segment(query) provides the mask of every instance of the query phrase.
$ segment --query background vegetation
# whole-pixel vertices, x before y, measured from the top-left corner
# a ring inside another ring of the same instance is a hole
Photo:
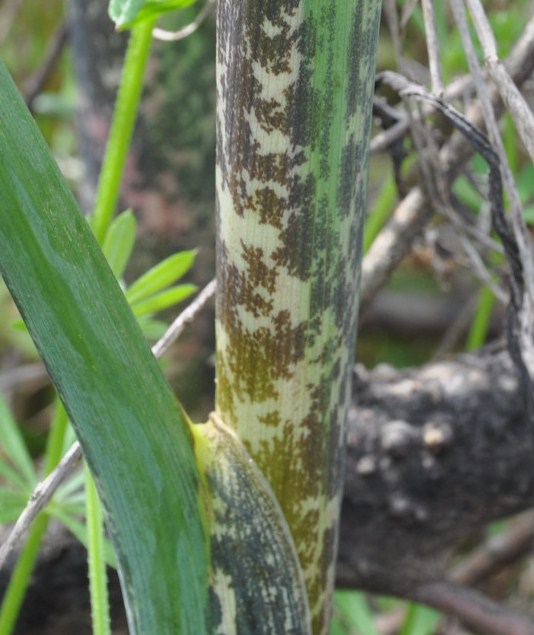
[[[386,286],[372,302],[365,302],[358,347],[358,361],[371,368],[386,362],[397,368],[421,365],[463,350],[473,350],[502,335],[507,279],[502,254],[495,245],[480,254],[485,266],[478,270],[473,264],[473,254],[462,240],[466,225],[440,211],[431,213]],[[72,48],[63,42],[66,18],[62,2],[40,8],[13,0],[0,5],[0,52],[26,97],[50,146],[76,192],[90,201],[92,185],[85,183],[84,162],[92,163],[78,141],[81,123],[76,124],[77,91]],[[156,260],[162,259],[161,247],[152,249],[161,238],[165,255],[183,246],[183,234],[201,235],[205,244],[187,243],[188,248],[201,248],[195,282],[205,283],[211,277],[210,238],[191,228],[191,210],[197,212],[203,224],[212,198],[212,119],[204,114],[214,100],[206,78],[210,78],[208,44],[214,33],[208,22],[199,33],[172,49],[182,57],[183,71],[172,89],[180,126],[176,133],[181,154],[178,192],[172,185],[169,207],[158,205],[150,221],[136,208],[142,239],[125,275],[129,282]],[[17,327],[16,313],[6,290],[0,291],[0,342],[2,346],[0,385],[35,465],[39,466],[49,433],[52,391],[25,332]],[[407,606],[389,598],[366,596],[343,590],[337,597],[333,633],[395,633],[409,634],[470,632],[455,619],[415,605]],[[396,209],[398,203],[421,179],[413,136],[403,136],[397,146],[374,152],[370,173],[367,249]],[[430,86],[425,24],[422,9],[415,3],[385,4],[378,65],[379,70],[396,69],[416,82]],[[197,409],[199,419],[211,408],[211,338],[200,328],[200,334],[191,329],[166,364],[181,400]],[[489,204],[485,187],[486,163],[477,155],[469,161],[451,189],[455,210],[478,220],[476,225],[487,233]],[[524,542],[511,562],[505,561],[483,586],[495,598],[527,606],[532,596],[532,565]],[[506,153],[514,175],[527,223],[534,223],[534,169],[509,115],[503,116],[501,127]],[[441,66],[445,85],[469,71],[463,44],[447,3],[434,3]],[[523,33],[532,8],[527,0],[514,3],[490,2],[485,6],[499,45],[499,56],[506,59]],[[517,524],[498,523],[469,537],[456,557],[461,560],[492,536],[508,536]],[[79,476],[63,493],[69,513],[61,518],[81,538]],[[145,127],[157,94],[148,88],[144,118],[137,133],[140,145],[148,135],[154,135],[153,145],[162,144],[160,126]],[[432,115],[429,129],[437,146],[451,135],[449,124]],[[26,500],[20,495],[4,507],[4,522],[12,521]],[[122,193],[126,203],[136,199],[131,192],[136,189],[140,209],[148,204],[138,193],[149,189],[138,183]],[[163,45],[156,46],[159,71],[174,62]],[[400,100],[390,88],[381,88],[379,95],[401,111]],[[160,156],[152,159],[148,151],[140,164],[160,174]],[[481,270],[503,293],[499,299],[481,280]],[[168,213],[187,220],[172,226],[174,241],[169,239]],[[192,8],[176,18],[175,26],[187,23],[196,12]],[[190,365],[175,361],[179,356],[194,357],[192,382]],[[53,62],[41,81],[41,72],[49,53]],[[161,333],[162,324],[150,323],[152,337]],[[36,478],[28,466],[26,489]],[[531,80],[524,83],[523,92],[530,98]],[[198,82],[199,75],[206,94],[199,96]],[[456,103],[468,102],[471,97],[467,92]],[[54,57],[54,44],[60,52]]]

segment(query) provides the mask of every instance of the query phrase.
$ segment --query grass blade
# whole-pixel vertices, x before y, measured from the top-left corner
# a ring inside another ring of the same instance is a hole
[[[0,394],[0,458],[3,453],[8,456],[10,461],[24,480],[26,485],[32,489],[37,480],[37,477],[32,462],[31,458],[23,439],[18,426],[14,420],[8,407]]]
[[[194,261],[197,251],[191,250],[181,252],[168,257],[134,282],[126,291],[126,296],[131,304],[138,302],[151,296],[161,291],[180,278],[190,269]]]
[[[137,225],[136,220],[131,210],[127,210],[114,219],[107,232],[103,245],[103,251],[112,270],[116,277],[120,279],[123,274],[130,257],[135,243],[136,229]]]
[[[144,300],[134,303],[132,307],[134,314],[139,317],[155,313],[174,305],[186,299],[197,291],[197,286],[190,284],[183,284],[158,293]]]

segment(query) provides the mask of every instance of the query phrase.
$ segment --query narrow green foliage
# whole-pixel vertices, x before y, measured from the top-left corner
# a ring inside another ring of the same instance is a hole
[[[153,319],[149,314],[144,316],[137,316],[138,323],[141,328],[143,333],[147,339],[147,340],[154,341],[158,339],[163,336],[167,329],[167,323],[161,320]]]
[[[2,485],[0,489],[0,523],[14,522],[23,509],[32,490],[34,485],[37,481],[37,477],[33,469],[29,455],[17,425],[12,419],[6,404],[0,396],[0,436],[2,442],[0,449],[0,481]],[[27,467],[32,467],[31,473]]]
[[[49,516],[43,511],[33,523],[16,563],[0,608],[0,635],[8,635],[12,632],[16,622],[44,536],[48,526]],[[60,401],[56,398],[53,417],[45,451],[44,474],[48,475],[58,464],[65,450],[64,446],[68,433],[68,420],[67,415]],[[31,492],[37,483],[37,474],[35,480],[30,489],[26,492],[19,511],[23,509]]]
[[[59,521],[76,537],[79,542],[87,548],[89,547],[89,540],[86,521],[80,520],[82,514],[76,514],[52,502],[47,509],[47,513]],[[111,544],[106,538],[104,545],[103,557],[107,565],[117,569],[117,560]],[[81,505],[85,508],[85,500]]]
[[[20,553],[10,579],[8,587],[4,595],[0,612],[0,635],[10,635],[13,631],[26,591],[48,524],[48,518],[42,511],[34,521],[27,538],[26,543]]]
[[[492,314],[493,307],[495,303],[495,297],[492,290],[487,286],[483,286],[479,292],[479,296],[477,302],[477,307],[475,312],[475,316],[471,325],[467,338],[466,349],[472,351],[478,349],[484,344],[486,340]]]
[[[145,273],[126,290],[125,295],[137,318],[147,318],[139,322],[145,335],[150,339],[160,336],[165,329],[165,325],[150,319],[153,314],[168,308],[190,297],[197,289],[196,285],[188,284],[179,285],[169,288],[169,286],[178,280],[192,268],[196,255],[196,250],[189,250],[172,255]],[[104,240],[103,251],[116,277],[121,279],[132,252],[135,240],[136,220],[130,210],[119,215],[111,224]]]
[[[93,479],[87,466],[85,466],[86,480],[87,526],[89,547],[88,548],[89,581],[91,602],[92,635],[110,635],[111,631],[107,585],[106,566],[104,554],[104,529],[102,509]]]
[[[397,194],[396,186],[393,177],[390,175],[383,184],[371,210],[367,217],[365,225],[363,241],[363,253],[365,254],[386,222],[393,209]]]
[[[413,603],[409,605],[407,618],[399,634],[400,635],[432,635],[435,631],[437,625],[441,618],[440,614],[436,611],[428,607]]]
[[[146,299],[138,302],[132,303],[132,309],[135,315],[139,317],[149,314],[152,314],[170,307],[190,297],[197,289],[196,285],[188,284],[183,284],[166,290],[149,297]]]
[[[120,280],[124,273],[127,264],[131,256],[135,242],[137,225],[136,219],[131,210],[127,210],[116,217],[110,225],[105,237],[102,248],[107,261],[116,277]]]
[[[117,553],[132,635],[143,633],[206,633],[205,614],[207,603],[207,551],[198,493],[199,477],[193,454],[191,437],[172,393],[148,347],[123,294],[38,131],[4,67],[0,69],[0,269],[64,403],[81,442],[107,512],[108,526]],[[100,225],[103,236],[108,222]]]
[[[32,489],[37,480],[37,476],[34,469],[31,458],[21,434],[18,426],[12,417],[9,408],[0,394],[0,438],[2,442],[0,449],[0,475],[9,480],[14,484],[22,488],[28,488]]]
[[[191,250],[175,254],[167,258],[142,276],[129,287],[126,292],[126,297],[132,306],[141,300],[145,300],[161,291],[180,278],[189,271],[194,261],[197,251]]]
[[[0,524],[3,524],[15,522],[23,509],[27,501],[27,496],[21,493],[3,487],[0,491]],[[0,476],[5,476],[5,473],[0,472]]]
[[[54,404],[54,416],[51,425],[46,447],[44,471],[47,476],[50,473],[55,469],[64,453],[64,447],[65,439],[68,433],[69,425],[68,417],[64,407],[60,400],[56,398]]]
[[[374,625],[373,616],[368,603],[366,597],[363,593],[351,591],[336,591],[334,601],[334,621],[332,626],[331,635],[347,635],[356,632],[360,635],[379,635],[378,631]]]
[[[0,635],[7,635],[13,631],[35,565],[42,541],[48,526],[49,518],[46,513],[42,512],[37,517],[30,529],[25,544],[21,550],[2,601],[2,605],[0,609]],[[59,462],[63,453],[63,445],[67,431],[68,423],[67,415],[60,402],[56,401],[55,415],[52,421],[46,447],[43,471],[46,476],[54,469]],[[29,496],[37,483],[37,474],[35,474],[33,483],[28,483],[29,489],[25,491],[24,499],[20,501],[19,514],[26,504]],[[18,430],[10,430],[10,434],[19,434]]]

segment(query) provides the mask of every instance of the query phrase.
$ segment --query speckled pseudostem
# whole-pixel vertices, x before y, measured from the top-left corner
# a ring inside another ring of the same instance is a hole
[[[210,620],[212,635],[311,635],[311,621],[304,578],[291,534],[283,513],[269,484],[233,431],[213,413],[208,424],[192,426],[197,463],[203,478],[205,511],[211,537]]]
[[[291,528],[306,580],[315,633],[326,633],[329,624],[342,476],[344,433],[349,391],[349,370],[354,355],[362,221],[364,206],[377,33],[380,10],[380,0],[219,0],[218,19],[217,203],[218,207],[217,410],[227,425],[235,429],[272,486]]]

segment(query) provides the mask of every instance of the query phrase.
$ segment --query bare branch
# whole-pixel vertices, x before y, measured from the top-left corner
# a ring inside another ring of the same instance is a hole
[[[68,40],[69,34],[68,21],[64,21],[57,29],[53,35],[49,43],[42,62],[39,67],[26,82],[25,93],[25,101],[30,110],[33,110],[33,105],[36,98],[43,89],[47,80],[57,64]]]
[[[49,502],[57,489],[65,479],[73,473],[82,457],[81,445],[77,442],[72,445],[55,470],[43,481],[37,485],[31,497],[29,502],[19,517],[11,532],[0,548],[0,570],[16,547],[19,541],[28,529],[37,515]]]
[[[445,613],[454,615],[470,626],[481,630],[489,635],[532,635],[534,628],[534,622],[527,616],[503,606],[495,602],[475,591],[454,583],[442,581],[422,586],[415,590],[414,594],[406,594],[409,598],[429,605]]]
[[[497,122],[488,87],[483,80],[482,74],[471,38],[463,4],[463,0],[451,0],[451,7],[461,36],[470,70],[473,77],[479,98],[485,124],[492,144],[499,157],[503,179],[508,193],[510,204],[510,215],[524,270],[524,280],[530,303],[534,306],[534,259],[532,251],[532,246],[524,220],[521,201],[511,172],[498,128]]]
[[[466,0],[480,41],[483,49],[487,68],[490,75],[496,85],[508,111],[513,119],[521,140],[525,145],[532,161],[534,161],[534,114],[510,77],[508,72],[498,57],[496,44],[494,35],[480,0]]]
[[[179,337],[187,323],[191,322],[198,313],[215,293],[216,283],[215,278],[205,287],[195,299],[173,322],[159,341],[153,346],[152,351],[156,358],[161,357],[168,349],[175,340]]]
[[[402,260],[410,252],[414,239],[421,234],[423,228],[432,216],[432,210],[427,201],[421,188],[415,187],[400,203],[389,222],[375,240],[364,258],[362,266],[361,297],[361,306],[364,311],[381,287],[385,285],[392,273]],[[524,32],[507,59],[505,63],[513,81],[520,87],[528,78],[534,69],[534,17],[527,25]],[[458,133],[454,133],[440,151],[440,159],[443,171],[449,181],[453,180],[462,164],[470,157],[473,151],[468,142]],[[483,118],[480,104],[477,100],[467,111],[467,117],[474,126],[479,127],[483,126]],[[492,101],[499,112],[499,96],[497,91],[492,91]],[[399,125],[399,132],[404,124],[400,122],[385,133],[390,133]],[[467,77],[460,81],[463,87],[471,84]],[[449,99],[449,88],[444,93]],[[406,129],[409,124],[406,116]]]
[[[433,5],[432,0],[421,0],[425,25],[425,34],[428,54],[432,93],[437,96],[442,96],[444,88],[442,78],[439,51],[439,44],[437,35]]]
[[[501,533],[491,536],[481,546],[455,566],[450,577],[453,581],[463,584],[476,584],[502,571],[504,567],[509,566],[529,552],[534,544],[534,512],[528,512],[511,522]]]
[[[420,234],[421,230],[431,217],[433,213],[432,208],[426,201],[421,188],[416,187],[403,199],[395,211],[392,217],[373,242],[362,263],[362,274],[360,294],[360,302],[363,311],[368,306],[378,291],[385,285],[391,274],[411,249],[414,239]]]

